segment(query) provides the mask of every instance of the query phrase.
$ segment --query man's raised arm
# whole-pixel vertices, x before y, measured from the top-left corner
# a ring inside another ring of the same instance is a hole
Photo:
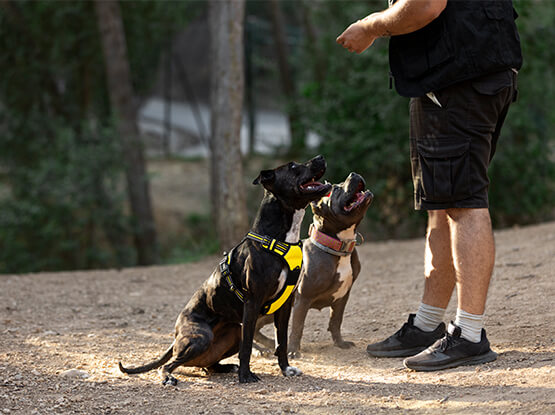
[[[374,13],[352,24],[338,37],[336,41],[351,52],[361,53],[373,44],[374,40],[379,37],[400,35],[410,33],[422,28],[439,16],[446,6],[448,0],[398,0],[389,8],[380,12]]]

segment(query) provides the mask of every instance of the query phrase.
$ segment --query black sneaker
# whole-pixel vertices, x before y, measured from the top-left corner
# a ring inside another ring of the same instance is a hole
[[[413,325],[415,314],[410,314],[407,322],[395,333],[383,341],[371,344],[367,346],[367,352],[370,356],[379,357],[403,357],[412,356],[422,351],[439,339],[443,337],[445,333],[445,325],[442,321],[433,332],[426,332]]]
[[[403,363],[405,367],[418,371],[431,371],[451,368],[463,365],[471,365],[485,363],[496,360],[497,354],[490,349],[490,345],[484,329],[482,329],[480,343],[475,343],[471,342],[461,337],[461,329],[451,323],[444,337],[425,350],[415,356],[405,359]]]

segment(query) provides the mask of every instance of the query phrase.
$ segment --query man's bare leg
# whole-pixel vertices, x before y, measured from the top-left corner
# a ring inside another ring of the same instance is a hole
[[[428,305],[445,309],[448,305],[456,282],[456,275],[452,257],[450,225],[446,210],[437,210],[433,211],[428,211],[428,223],[425,252],[425,278],[424,293],[422,298],[422,302]]]
[[[425,251],[425,281],[423,297],[414,319],[414,325],[424,331],[430,332],[436,329],[443,321],[445,310],[450,300],[455,284],[455,271],[451,251],[451,239],[448,218],[445,210],[428,211],[428,222]]]
[[[481,209],[448,209],[447,214],[451,233],[453,264],[456,271],[458,308],[475,315],[482,315],[485,309],[486,299],[495,259],[495,247],[490,216],[487,208]]]

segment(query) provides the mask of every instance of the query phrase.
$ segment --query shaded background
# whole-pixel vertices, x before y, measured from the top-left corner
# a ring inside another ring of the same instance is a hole
[[[119,13],[110,17],[121,26],[126,53],[122,55],[128,68],[130,99],[123,100],[124,111],[118,108],[113,92],[123,85],[110,83],[110,54],[120,50],[106,42],[106,31],[112,30],[94,2],[0,1],[0,224],[0,273],[131,266],[138,264],[181,262],[230,248],[222,239],[214,207],[213,161],[210,154],[212,116],[229,112],[215,107],[212,92],[215,57],[210,39],[215,39],[210,20],[226,2],[191,1],[120,1]],[[260,169],[293,159],[301,161],[320,153],[328,158],[327,180],[341,182],[351,170],[362,174],[376,197],[362,225],[366,239],[405,238],[424,235],[425,214],[412,209],[412,189],[408,151],[408,101],[389,89],[386,39],[381,39],[362,55],[351,55],[336,44],[334,39],[351,22],[385,6],[384,1],[248,1],[234,3],[244,8],[244,18],[233,22],[241,28],[243,91],[239,106],[243,108],[240,133],[245,201],[239,208],[251,222],[263,192],[250,184]],[[510,110],[491,169],[490,207],[495,228],[553,220],[555,203],[554,122],[555,2],[548,0],[514,0],[525,62],[519,76],[519,99]],[[148,202],[151,206],[154,227],[142,219],[129,195],[129,157],[134,154],[144,158]],[[142,245],[136,241],[150,232],[151,242]]]

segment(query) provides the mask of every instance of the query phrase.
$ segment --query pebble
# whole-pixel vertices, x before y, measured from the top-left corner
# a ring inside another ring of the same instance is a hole
[[[74,378],[80,378],[85,379],[90,377],[90,376],[86,371],[75,369],[70,369],[61,373],[61,376],[65,377]]]

